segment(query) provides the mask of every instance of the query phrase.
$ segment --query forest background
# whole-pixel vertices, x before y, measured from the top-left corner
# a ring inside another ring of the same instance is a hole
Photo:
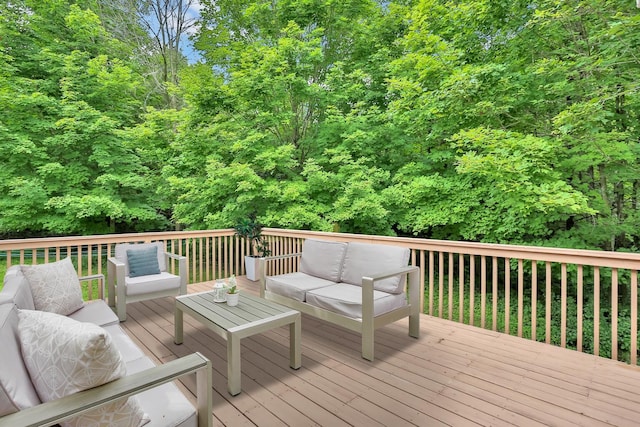
[[[638,251],[640,172],[640,11],[631,0],[419,0],[386,1],[364,0],[13,0],[0,3],[0,238],[112,233],[159,230],[229,228],[252,213],[265,225],[275,227],[604,250]],[[603,284],[601,319],[601,355],[610,341],[608,288]],[[593,298],[585,297],[585,337],[593,317]],[[568,346],[575,344],[575,313],[570,313]],[[621,327],[619,341],[623,353],[629,342],[629,328]],[[628,303],[628,281],[621,277],[620,304]],[[619,311],[620,326],[629,323],[629,312]],[[575,298],[576,290],[570,282],[569,298]],[[560,326],[553,324],[554,342]]]

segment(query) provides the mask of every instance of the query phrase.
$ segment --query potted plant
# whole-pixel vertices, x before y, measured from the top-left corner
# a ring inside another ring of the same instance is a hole
[[[245,256],[245,266],[246,274],[248,279],[254,281],[258,280],[257,273],[257,264],[259,258],[263,258],[271,254],[267,240],[262,234],[262,225],[256,219],[255,215],[253,214],[242,220],[234,227],[235,234],[248,242],[248,255]]]
[[[233,274],[229,279],[229,286],[227,289],[226,301],[229,306],[234,306],[238,305],[239,299],[239,292],[238,292],[236,280]]]

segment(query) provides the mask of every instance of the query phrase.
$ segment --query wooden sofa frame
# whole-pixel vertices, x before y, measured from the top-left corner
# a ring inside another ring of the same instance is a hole
[[[274,293],[266,289],[266,272],[267,262],[301,256],[302,252],[268,257],[259,259],[258,269],[260,280],[260,296],[294,309],[361,334],[362,344],[362,357],[370,361],[374,361],[374,330],[409,316],[409,336],[419,339],[421,304],[419,281],[420,275],[420,268],[416,266],[409,266],[362,278],[362,319],[349,317],[303,302]],[[403,274],[408,274],[408,304],[402,307],[374,317],[374,282]]]

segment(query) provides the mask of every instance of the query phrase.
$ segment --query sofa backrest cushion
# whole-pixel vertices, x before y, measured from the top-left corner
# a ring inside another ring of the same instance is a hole
[[[391,245],[370,244],[351,242],[347,248],[342,269],[341,282],[362,286],[362,276],[371,276],[407,266],[409,261],[410,249]],[[377,290],[392,293],[402,293],[406,279],[406,275],[399,275],[394,277],[375,282],[374,287]]]
[[[341,271],[345,254],[346,253],[347,243],[311,239],[306,239],[303,245],[300,268],[300,272],[334,282],[340,282]]]
[[[0,342],[2,346],[0,353],[0,417],[5,415],[40,404],[41,402],[32,383],[28,372],[23,362],[18,335],[18,310],[14,304],[10,303],[0,304]]]
[[[59,261],[49,263],[34,265],[21,265],[22,271],[28,281],[36,310],[51,312],[63,315],[68,315],[82,308],[84,304],[81,287],[77,273],[69,257]]]
[[[13,303],[20,309],[25,309],[34,310],[35,307],[29,284],[19,265],[14,265],[7,270],[4,277],[3,288],[0,292],[0,304],[7,303]]]
[[[125,275],[130,277],[130,272],[127,253],[128,250],[143,250],[155,247],[157,248],[157,254],[159,270],[163,272],[167,270],[165,256],[165,247],[164,243],[160,241],[155,242],[139,244],[133,244],[125,243],[115,245],[115,258],[124,263],[125,265]]]

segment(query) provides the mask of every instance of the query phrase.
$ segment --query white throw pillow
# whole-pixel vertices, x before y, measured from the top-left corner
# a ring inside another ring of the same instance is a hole
[[[24,362],[40,399],[44,402],[50,401],[118,379],[126,374],[126,367],[108,332],[97,325],[77,321],[57,314],[39,311],[21,310],[19,314],[18,330]],[[88,412],[61,424],[64,427],[96,426],[140,426],[148,421],[136,398],[131,398],[120,400]]]
[[[51,263],[36,265],[21,265],[22,271],[29,284],[33,298],[35,309],[65,315],[73,313],[84,306],[79,279],[71,260],[68,257],[63,260]]]

